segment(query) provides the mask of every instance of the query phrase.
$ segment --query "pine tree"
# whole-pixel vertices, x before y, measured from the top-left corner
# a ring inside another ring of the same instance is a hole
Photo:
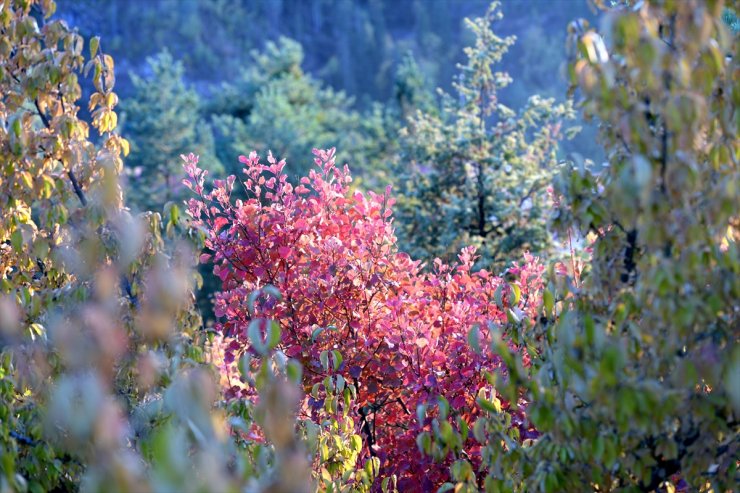
[[[132,75],[135,93],[132,99],[122,102],[125,113],[125,134],[131,142],[131,153],[127,162],[129,177],[128,197],[135,207],[160,209],[166,202],[180,199],[184,196],[181,184],[181,155],[192,152],[201,154],[203,163],[214,173],[223,169],[215,155],[213,137],[210,126],[201,119],[199,112],[199,97],[194,90],[187,88],[183,80],[183,66],[179,61],[175,61],[166,50],[155,56],[147,59],[149,75],[145,77]]]
[[[354,109],[354,101],[343,92],[337,92],[302,70],[304,55],[301,45],[292,39],[283,37],[276,42],[268,42],[264,50],[253,52],[253,63],[237,83],[223,85],[210,107],[216,132],[218,155],[224,163],[238,163],[238,156],[247,154],[254,148],[265,155],[269,149],[279,158],[285,158],[291,168],[291,174],[298,175],[311,167],[313,162],[300,161],[315,147],[336,147],[340,149],[339,160],[352,163],[362,177],[369,178],[376,176],[383,169],[384,115],[382,109],[373,107],[364,114]]]
[[[546,227],[546,186],[557,168],[556,145],[564,134],[564,122],[575,115],[570,103],[555,104],[554,100],[532,96],[518,113],[500,103],[498,92],[512,83],[508,73],[493,70],[514,42],[514,37],[500,38],[491,29],[492,22],[502,17],[495,2],[484,17],[466,21],[475,36],[475,44],[465,49],[467,59],[454,85],[458,97],[441,92],[440,111],[420,111],[401,133],[401,156],[397,167],[408,176],[406,180],[399,180],[403,196],[399,201],[399,236],[402,247],[415,257],[427,258],[452,256],[462,245],[475,245],[482,255],[479,265],[495,265],[521,258],[524,251],[543,252],[549,247],[549,237]]]

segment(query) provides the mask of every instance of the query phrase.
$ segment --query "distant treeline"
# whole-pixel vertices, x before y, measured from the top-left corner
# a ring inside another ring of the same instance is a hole
[[[184,66],[186,78],[202,92],[213,83],[235,81],[251,62],[250,50],[263,48],[266,42],[284,36],[297,40],[305,50],[305,70],[337,89],[343,90],[363,103],[390,98],[393,91],[393,74],[407,52],[411,51],[431,85],[447,88],[457,71],[456,64],[464,59],[462,48],[470,42],[470,33],[462,27],[463,18],[478,15],[488,7],[488,0],[72,0],[59,0],[58,12],[85,35],[101,35],[103,45],[117,60],[120,92],[124,98],[133,91],[128,71],[145,70],[145,59],[166,47]],[[508,0],[503,2],[504,21],[495,29],[500,36],[517,35],[518,41],[500,67],[510,73],[518,83],[502,95],[507,104],[520,105],[532,92],[547,96],[562,96],[565,85],[559,74],[564,55],[563,49],[567,23],[577,17],[591,18],[593,14],[585,0]]]

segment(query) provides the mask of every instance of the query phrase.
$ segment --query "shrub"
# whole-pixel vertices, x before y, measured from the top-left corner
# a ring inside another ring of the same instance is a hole
[[[529,256],[525,263],[508,271],[506,279],[484,270],[473,272],[474,248],[462,249],[457,264],[449,265],[436,259],[427,273],[420,262],[397,250],[391,217],[393,201],[388,188],[384,194],[350,192],[350,170],[335,166],[334,150],[314,152],[317,166],[294,187],[283,172],[285,163],[268,156],[268,164],[262,164],[255,153],[239,158],[245,166],[244,177],[237,180],[247,198],[232,200],[236,176],[216,181],[212,191],[204,190],[206,172],[197,167],[197,156],[186,156],[187,184],[198,195],[188,203],[194,222],[207,231],[206,249],[201,261],[214,263],[214,272],[223,282],[222,291],[216,295],[215,312],[224,320],[217,327],[228,339],[225,362],[244,361],[245,355],[259,356],[262,340],[273,340],[279,349],[302,364],[306,396],[302,410],[316,419],[321,408],[347,410],[348,403],[336,398],[328,404],[319,392],[347,382],[356,388],[356,405],[350,409],[356,432],[364,439],[364,457],[379,457],[383,476],[397,475],[401,491],[422,484],[426,490],[445,481],[446,471],[417,449],[417,433],[434,429],[451,438],[453,429],[467,430],[478,412],[476,402],[479,390],[491,389],[487,374],[499,366],[501,361],[484,350],[476,351],[468,347],[469,338],[479,340],[479,349],[499,333],[500,325],[515,320],[527,325],[539,303],[542,266]],[[478,451],[472,440],[463,437],[460,443],[435,454],[438,461],[453,453],[479,463]],[[252,389],[232,385],[226,393],[233,398],[252,398]],[[426,406],[440,401],[447,403],[444,411],[425,412]],[[431,453],[430,445],[420,440],[421,448]],[[507,340],[512,349],[521,349],[514,340]],[[326,377],[336,379],[327,385]],[[519,413],[515,404],[510,412]]]

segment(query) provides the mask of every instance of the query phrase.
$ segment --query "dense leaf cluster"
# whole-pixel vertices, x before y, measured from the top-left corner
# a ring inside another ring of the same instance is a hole
[[[343,410],[355,419],[356,433],[365,435],[366,456],[379,458],[384,474],[396,474],[402,491],[421,483],[426,490],[443,482],[446,473],[416,450],[417,434],[428,429],[469,429],[478,413],[477,396],[488,387],[486,376],[499,366],[500,360],[482,348],[501,333],[500,326],[513,321],[531,326],[539,305],[542,266],[533,258],[508,272],[508,281],[485,270],[472,271],[476,259],[474,247],[463,248],[457,264],[447,265],[436,259],[430,272],[423,271],[421,263],[398,251],[391,221],[393,200],[389,194],[350,192],[350,171],[336,168],[334,149],[314,152],[316,168],[294,188],[283,171],[285,163],[268,155],[268,164],[262,164],[255,153],[242,157],[244,177],[238,180],[247,199],[232,199],[236,177],[215,181],[213,191],[205,191],[205,172],[197,167],[197,157],[186,157],[187,184],[199,198],[189,201],[189,212],[208,232],[203,261],[214,261],[214,271],[224,284],[215,301],[215,314],[225,320],[216,327],[225,335],[225,365],[261,351],[262,339],[272,341],[285,355],[302,363],[306,398],[303,409],[310,416],[323,406],[333,409],[337,402],[319,399],[318,391],[336,386],[324,380],[333,377],[354,386],[354,407]],[[454,411],[427,415],[422,409],[442,398]],[[476,457],[476,444],[463,438],[457,452]],[[238,386],[227,389],[227,397],[249,397],[254,390]],[[517,426],[527,432],[527,421],[519,414]],[[478,352],[467,345],[472,330]],[[519,413],[515,395],[511,413]],[[275,288],[283,296],[274,300]],[[521,349],[513,340],[510,348]]]

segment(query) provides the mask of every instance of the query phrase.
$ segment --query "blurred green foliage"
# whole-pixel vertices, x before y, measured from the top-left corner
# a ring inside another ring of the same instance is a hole
[[[476,436],[484,445],[490,491],[735,491],[738,483],[738,399],[740,264],[738,208],[740,192],[738,88],[740,44],[722,20],[722,2],[656,1],[609,7],[601,32],[581,20],[570,25],[571,82],[585,116],[598,119],[609,162],[605,169],[580,162],[564,170],[555,182],[559,205],[554,225],[561,234],[589,237],[590,260],[554,274],[543,304],[541,323],[533,328],[510,328],[504,336],[531,345],[532,365],[525,367],[502,342],[497,351],[508,364],[508,379],[497,378],[497,387],[504,396],[522,396],[539,437],[519,443],[510,436],[503,415],[494,411],[476,427]]]

